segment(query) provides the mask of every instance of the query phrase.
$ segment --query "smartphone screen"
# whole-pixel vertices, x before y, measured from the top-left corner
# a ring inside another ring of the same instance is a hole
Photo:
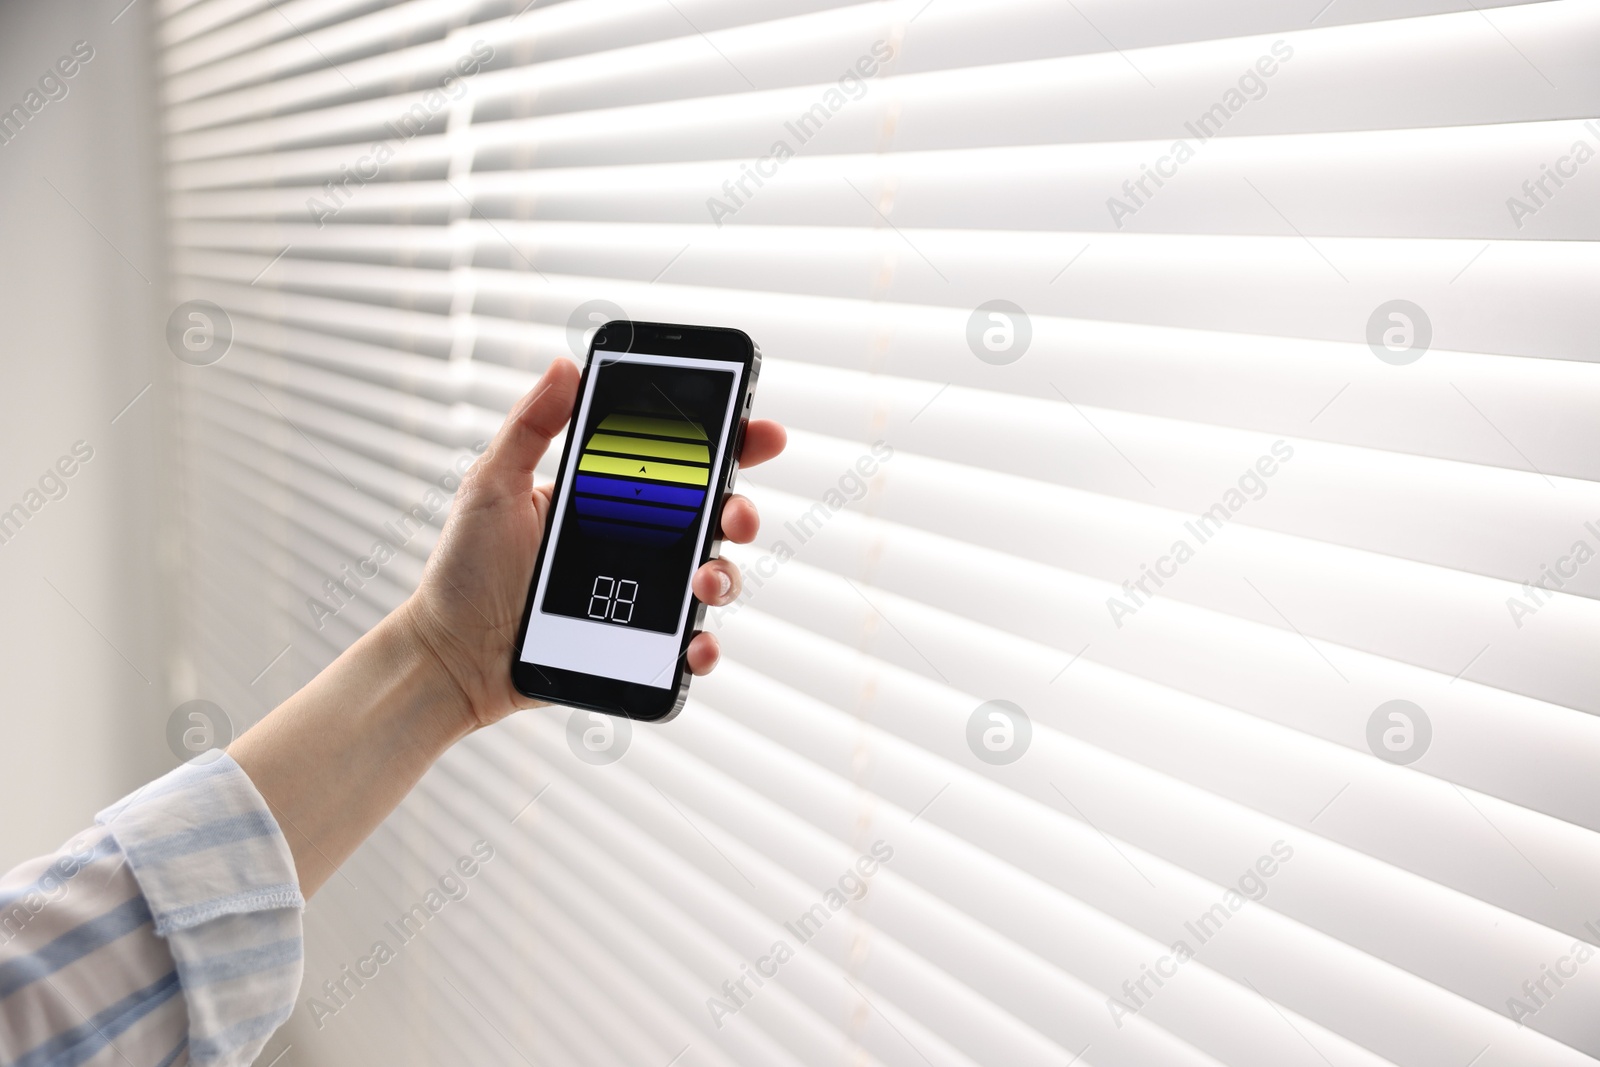
[[[553,515],[535,581],[520,655],[523,662],[671,691],[679,682],[685,629],[690,623],[690,580],[699,562],[722,486],[723,461],[736,427],[745,362],[640,352],[611,352],[595,349],[575,413],[567,455],[555,493]]]

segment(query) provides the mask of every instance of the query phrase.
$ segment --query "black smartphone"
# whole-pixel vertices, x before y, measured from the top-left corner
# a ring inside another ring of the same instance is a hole
[[[704,606],[689,589],[693,572],[719,552],[721,509],[734,479],[760,365],[760,351],[746,334],[735,329],[615,320],[602,325],[591,339],[512,664],[513,683],[520,693],[549,702],[653,722],[667,721],[684,706],[690,679],[685,653],[703,618]]]

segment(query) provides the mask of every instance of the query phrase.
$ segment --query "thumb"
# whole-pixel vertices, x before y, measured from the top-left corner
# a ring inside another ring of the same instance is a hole
[[[505,484],[514,481],[517,492],[525,492],[531,487],[532,473],[553,439],[567,423],[573,412],[579,378],[577,367],[566,358],[556,358],[534,386],[512,409],[482,459],[482,470],[492,481]]]

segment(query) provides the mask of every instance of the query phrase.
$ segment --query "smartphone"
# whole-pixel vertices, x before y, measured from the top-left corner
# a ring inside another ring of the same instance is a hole
[[[549,702],[652,722],[667,721],[682,709],[691,679],[685,653],[705,613],[689,586],[695,570],[719,553],[721,509],[734,480],[760,366],[760,350],[745,333],[735,329],[615,320],[597,328],[590,343],[512,664],[512,681],[520,693]]]

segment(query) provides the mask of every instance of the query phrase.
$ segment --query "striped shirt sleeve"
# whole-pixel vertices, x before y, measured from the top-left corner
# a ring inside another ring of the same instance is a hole
[[[25,864],[0,878],[0,1063],[17,1067],[106,1067],[121,1065],[228,1067],[248,1065],[292,1010],[302,973],[301,895],[288,846],[261,796],[236,762],[216,752],[190,762],[101,812],[94,829],[79,835],[54,854]]]

